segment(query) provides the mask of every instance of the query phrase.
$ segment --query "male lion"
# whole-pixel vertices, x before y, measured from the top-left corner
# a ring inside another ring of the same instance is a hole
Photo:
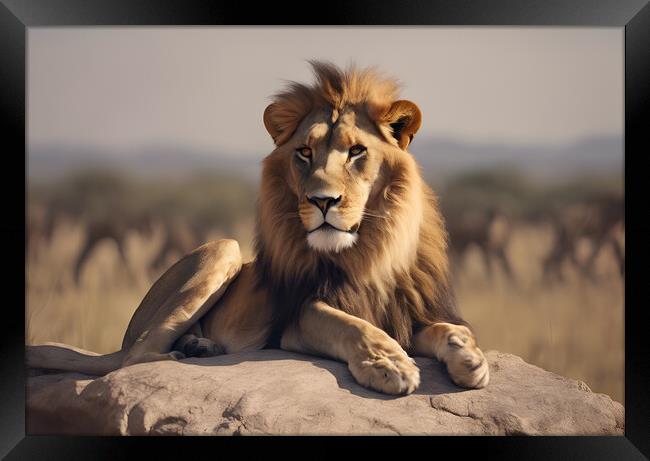
[[[421,112],[413,102],[397,99],[397,82],[380,76],[374,70],[353,68],[343,71],[328,63],[312,62],[316,82],[311,86],[292,82],[265,110],[263,121],[277,148],[264,160],[257,218],[256,259],[242,265],[238,244],[233,239],[210,242],[192,251],[166,271],[149,290],[132,318],[119,351],[103,356],[60,345],[27,346],[29,366],[101,374],[135,363],[279,347],[286,350],[328,356],[345,362],[360,385],[390,394],[412,393],[419,385],[419,370],[407,353],[436,358],[445,363],[453,382],[466,388],[482,388],[489,382],[488,364],[470,328],[456,310],[449,279],[445,231],[435,195],[424,182],[414,159],[406,150],[421,124]]]

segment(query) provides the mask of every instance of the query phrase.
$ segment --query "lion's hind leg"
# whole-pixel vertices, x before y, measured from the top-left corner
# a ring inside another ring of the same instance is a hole
[[[161,361],[170,360],[180,360],[186,358],[185,354],[179,351],[173,350],[167,353],[147,352],[143,353],[137,356],[137,358],[128,363],[123,362],[122,366],[125,366],[137,363],[141,363]]]
[[[221,240],[205,244],[185,256],[160,277],[150,289],[132,319],[123,342],[123,349],[128,350],[122,366],[143,362],[180,359],[185,356],[184,352],[172,349],[176,341],[193,327],[203,315],[210,310],[221,297],[230,283],[239,274],[242,265],[239,246],[235,240]],[[207,345],[199,341],[202,347]]]

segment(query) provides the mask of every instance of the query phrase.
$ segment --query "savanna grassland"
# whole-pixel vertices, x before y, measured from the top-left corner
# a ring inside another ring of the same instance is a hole
[[[506,251],[515,276],[510,280],[498,266],[489,277],[479,248],[470,247],[456,264],[455,281],[457,299],[462,313],[477,331],[480,344],[484,350],[494,349],[519,355],[526,361],[563,375],[586,382],[594,392],[603,392],[624,404],[624,280],[619,271],[613,252],[604,247],[595,261],[593,278],[584,277],[568,260],[561,263],[562,280],[543,281],[543,261],[553,244],[554,235],[551,227],[542,221],[521,219],[521,214],[515,221]],[[155,279],[183,253],[179,250],[168,252],[162,265],[153,268],[151,263],[165,243],[166,221],[153,221],[148,229],[127,229],[123,247],[127,263],[119,256],[117,244],[109,238],[99,239],[86,260],[75,282],[74,269],[85,240],[88,220],[111,222],[129,204],[166,193],[167,199],[158,201],[156,206],[173,214],[176,209],[189,208],[183,200],[199,204],[197,215],[187,215],[188,221],[220,205],[213,198],[219,196],[230,204],[230,211],[220,217],[228,226],[211,223],[210,230],[203,239],[230,237],[238,240],[246,258],[252,258],[254,188],[243,188],[241,193],[225,196],[216,190],[188,195],[186,185],[175,189],[159,185],[148,192],[127,190],[122,202],[107,207],[99,218],[83,213],[84,207],[101,208],[102,197],[116,197],[114,189],[104,187],[100,193],[84,192],[86,202],[71,208],[56,221],[49,239],[37,232],[30,233],[26,253],[26,340],[29,345],[54,340],[102,353],[108,353],[119,349],[124,331],[139,302]],[[28,209],[46,209],[61,203],[53,199],[63,187],[59,184],[33,189],[29,195]],[[585,259],[594,243],[583,238],[578,244],[577,257]],[[170,200],[179,191],[186,191],[183,199]],[[68,192],[57,197],[76,197]],[[246,205],[231,204],[239,200]]]
[[[541,260],[550,243],[551,234],[548,229],[530,227],[519,229],[514,233],[510,250],[511,259],[518,282],[513,284],[499,272],[490,280],[486,279],[482,262],[476,253],[468,253],[465,270],[456,277],[458,303],[466,319],[476,328],[480,344],[485,349],[495,349],[519,355],[525,360],[548,370],[586,382],[593,391],[606,393],[619,402],[624,403],[624,283],[611,252],[604,249],[596,261],[597,282],[586,280],[568,263],[563,268],[566,280],[560,283],[542,284]]]

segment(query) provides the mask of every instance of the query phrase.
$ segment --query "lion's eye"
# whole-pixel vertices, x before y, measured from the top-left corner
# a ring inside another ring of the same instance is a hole
[[[304,160],[309,161],[312,155],[312,151],[311,148],[305,146],[297,149],[296,152],[297,155]]]
[[[350,157],[355,157],[362,154],[367,150],[365,146],[359,145],[355,145],[349,149],[349,153]]]

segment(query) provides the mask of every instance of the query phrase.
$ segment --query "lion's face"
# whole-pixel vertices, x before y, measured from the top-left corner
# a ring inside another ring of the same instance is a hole
[[[288,158],[287,183],[296,199],[296,211],[304,230],[304,234],[310,248],[323,253],[338,253],[353,246],[358,240],[364,216],[376,216],[367,204],[385,188],[386,180],[382,167],[387,157],[402,154],[396,133],[404,126],[392,126],[388,123],[381,124],[371,118],[364,106],[349,106],[339,111],[328,106],[315,109],[302,118],[290,138],[277,149],[276,153]],[[400,101],[401,105],[417,111],[413,103]]]
[[[381,139],[378,132],[365,114],[349,109],[340,114],[335,111],[319,110],[307,117],[284,148],[291,157],[290,166],[289,184],[297,199],[297,211],[304,229],[308,244],[312,249],[323,252],[339,252],[355,244],[369,197],[381,182],[380,171],[386,142]]]
[[[375,208],[391,178],[387,160],[410,156],[405,150],[420,125],[421,115],[416,105],[408,101],[393,99],[395,90],[393,81],[378,81],[373,72],[342,74],[332,68],[315,64],[316,70],[321,79],[320,86],[309,88],[295,83],[290,92],[278,95],[276,100],[264,112],[264,124],[278,147],[265,161],[266,178],[284,178],[277,186],[266,185],[276,196],[279,192],[278,187],[288,188],[293,197],[277,201],[274,220],[283,216],[301,227],[290,230],[294,240],[299,233],[304,238],[309,248],[320,253],[341,253],[357,244],[363,236],[365,217],[382,218]]]

